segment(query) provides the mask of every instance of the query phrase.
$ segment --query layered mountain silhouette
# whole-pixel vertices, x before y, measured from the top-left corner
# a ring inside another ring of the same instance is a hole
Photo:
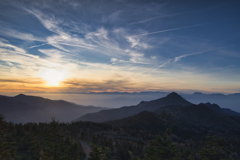
[[[122,108],[107,110],[103,110],[96,113],[90,113],[83,116],[75,120],[76,121],[85,121],[102,122],[115,120],[125,118],[139,113],[143,111],[150,111],[158,114],[163,112],[163,109],[166,113],[170,113],[180,111],[186,109],[186,108],[190,110],[194,108],[195,108],[193,104],[189,102],[173,91],[172,93],[171,93],[165,97],[156,100],[148,101],[143,101],[138,104],[138,105],[134,106],[122,107]],[[222,109],[214,104],[206,103],[208,104],[204,104],[202,109],[204,110],[204,106],[205,107],[212,112],[217,113],[225,114],[227,115],[240,116],[239,113],[233,111],[229,109]],[[199,111],[196,111],[196,115],[197,113]]]
[[[182,97],[186,99],[195,104],[204,103],[211,102],[209,103],[214,103],[218,104],[222,108],[230,108],[234,110],[235,111],[240,112],[239,103],[240,105],[240,93],[237,93],[225,95],[220,93],[217,93],[207,94],[199,92],[196,92],[192,94],[181,94]]]
[[[172,107],[174,106],[167,106],[162,108],[171,107],[173,110],[168,112],[166,115],[165,112],[158,112],[161,110],[159,109],[155,112],[144,111],[132,116],[122,119],[104,122],[104,123],[116,126],[120,126],[133,129],[140,130],[147,130],[156,131],[156,133],[163,132],[166,130],[166,127],[172,128],[174,133],[176,133],[192,137],[196,137],[198,135],[206,134],[210,134],[215,133],[213,134],[228,135],[235,135],[239,136],[240,132],[240,117],[234,116],[219,112],[210,108],[206,104],[200,103],[202,104],[195,105],[193,104],[188,106],[182,107],[178,106]]]
[[[141,113],[139,112],[147,111],[158,114],[162,114],[163,111],[167,114],[187,113],[188,110],[194,112],[184,115],[189,118],[193,115],[196,114],[193,118],[198,118],[200,111],[205,111],[209,114],[212,113],[212,116],[220,114],[226,116],[240,116],[240,113],[224,108],[220,108],[217,104],[213,104],[209,103],[196,105],[201,107],[197,110],[196,106],[186,100],[176,93],[172,92],[165,97],[150,101],[142,101],[138,104],[134,106],[127,106],[115,109],[106,109],[100,107],[86,106],[79,105],[69,102],[61,100],[52,100],[40,97],[21,94],[14,97],[0,96],[0,114],[4,115],[6,120],[16,123],[39,122],[47,122],[51,121],[51,117],[54,117],[61,122],[80,121],[85,121],[102,122],[120,119],[132,116]]]
[[[197,105],[193,104],[187,105],[169,105],[161,107],[156,110],[152,111],[143,111],[135,115],[120,119],[111,121],[103,122],[104,123],[116,126],[120,126],[133,129],[140,130],[149,130],[154,131],[157,133],[165,132],[167,127],[172,128],[173,132],[186,137],[187,138],[193,137],[197,138],[199,134],[200,135],[216,134],[220,135],[235,136],[240,136],[240,113],[233,111],[229,109],[221,108],[216,104],[206,103],[207,104],[201,103]]]
[[[135,114],[137,114],[143,111],[154,111],[159,108],[162,107],[169,105],[178,105],[185,106],[190,105],[192,104],[174,92],[171,93],[165,97],[150,101],[143,101],[138,104],[139,105],[133,106],[129,106],[116,109],[106,110],[104,110],[100,111],[100,112],[87,114],[75,120],[76,121],[88,121],[101,122],[119,119],[134,115]]]
[[[240,113],[230,110],[232,109],[225,108],[221,108],[216,104],[212,104],[208,102],[209,103],[205,103],[205,105],[206,105],[210,108],[219,112],[222,113],[234,116],[239,116],[240,118]]]
[[[0,114],[4,115],[6,121],[10,121],[16,123],[39,122],[50,122],[52,117],[54,117],[61,122],[69,122],[78,117],[87,113],[91,113],[99,111],[104,109],[100,107],[86,106],[79,105],[65,101],[61,100],[52,100],[40,97],[24,95],[25,94],[20,94],[14,97],[0,96]]]

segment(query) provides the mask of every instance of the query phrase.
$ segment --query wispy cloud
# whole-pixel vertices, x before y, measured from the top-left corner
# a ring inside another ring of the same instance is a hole
[[[35,79],[30,80],[22,79],[0,79],[0,82],[5,83],[17,83],[30,84],[28,83],[33,84],[41,84],[44,82],[42,80],[38,79],[37,80]]]
[[[44,59],[42,59],[37,55],[28,54],[24,49],[18,47],[11,44],[7,41],[3,39],[0,39],[0,51],[1,55],[0,56],[2,61],[13,62],[20,64],[30,64],[35,66],[35,64],[33,63],[41,64],[41,66],[53,66],[57,67],[57,65],[51,62]],[[13,58],[14,57],[16,58]]]
[[[131,48],[139,48],[148,49],[152,47],[148,44],[140,41],[142,40],[138,37],[134,36],[127,36],[126,38],[129,43],[131,44]]]
[[[113,22],[117,22],[119,19],[118,20],[119,14],[122,12],[119,10],[111,14],[108,18],[109,20]]]
[[[120,62],[137,63],[143,63],[149,63],[144,60],[150,61],[151,59],[144,58],[144,53],[138,54],[139,50],[152,48],[151,46],[140,38],[140,36],[136,37],[129,35],[126,30],[122,29],[110,31],[103,28],[97,28],[96,31],[89,31],[85,33],[84,37],[79,37],[68,32],[64,29],[60,27],[61,21],[52,16],[50,18],[39,11],[26,9],[30,13],[36,16],[43,25],[44,27],[53,32],[57,34],[47,37],[47,43],[65,52],[68,52],[72,54],[76,53],[74,50],[77,48],[85,49],[86,50],[99,53],[112,57],[116,57],[121,59],[122,56],[130,58],[127,60],[120,60]],[[129,43],[130,46],[120,47],[119,42],[115,39],[116,35],[122,42],[123,40]],[[118,14],[120,13],[115,13]]]
[[[6,78],[6,79],[19,77],[22,78],[37,78],[35,77],[41,78],[41,77],[40,73],[45,70],[50,69],[62,70],[63,71],[67,69],[68,69],[68,63],[65,63],[66,66],[63,66],[63,61],[57,59],[49,58],[44,59],[36,55],[33,55],[28,53],[23,49],[8,43],[8,41],[4,40],[1,39],[0,44],[0,55],[1,63],[6,63],[5,67],[1,67],[0,72],[4,71],[1,78]],[[54,56],[54,53],[53,55],[50,56]]]
[[[26,41],[35,41],[46,42],[46,40],[44,38],[36,37],[29,33],[20,32],[12,29],[6,28],[1,28],[0,30],[0,34],[8,37],[19,39]]]
[[[226,48],[232,47],[237,45],[230,45],[232,46],[223,47],[210,50],[206,51],[199,52],[187,54],[181,55],[182,56],[175,57],[173,62],[175,62],[179,61],[183,58],[194,55],[203,54],[201,53],[206,53],[219,50]]]
[[[128,25],[134,25],[144,23],[146,23],[156,19],[168,17],[175,16],[180,14],[182,13],[174,13],[176,14],[162,15],[153,17],[138,21],[129,23]]]
[[[156,68],[150,71],[149,74],[153,72],[154,71],[155,71],[160,68],[163,67],[168,64],[171,63],[172,59],[170,59],[168,60],[162,64],[160,65]]]
[[[142,36],[154,34],[168,32],[178,30],[189,28],[195,27],[207,24],[205,23],[203,24],[199,24],[193,25],[182,27],[175,28],[164,30],[153,32],[147,33],[136,35],[133,36]]]
[[[129,80],[125,79],[117,80],[104,80],[98,81],[100,80],[91,81],[84,79],[71,79],[63,82],[66,86],[71,88],[75,91],[88,92],[97,92],[106,91],[110,92],[117,91],[126,91],[126,89],[130,91],[135,89],[138,88],[137,84],[135,84]]]
[[[216,48],[211,50],[198,52],[188,54],[184,54],[180,56],[175,57],[171,59],[168,59],[167,61],[160,65],[156,68],[150,71],[149,74],[153,72],[154,71],[155,71],[160,68],[164,67],[169,64],[174,63],[175,63],[186,57],[196,55],[210,52],[225,49],[223,48],[227,48],[232,47],[237,45],[232,45],[230,46],[223,47],[219,48]]]
[[[27,48],[34,48],[42,46],[46,44],[47,43],[44,43],[40,45],[35,45]]]

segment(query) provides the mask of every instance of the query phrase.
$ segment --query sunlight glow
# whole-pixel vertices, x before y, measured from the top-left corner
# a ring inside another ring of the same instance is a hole
[[[61,71],[54,69],[48,69],[44,71],[40,74],[40,77],[47,81],[48,85],[53,86],[58,86],[60,82],[64,80],[65,78],[65,73]]]

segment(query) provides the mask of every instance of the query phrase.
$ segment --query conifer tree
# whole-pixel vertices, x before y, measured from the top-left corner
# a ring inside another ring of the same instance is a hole
[[[100,154],[100,150],[95,146],[94,146],[91,151],[89,155],[91,157],[87,159],[91,160],[101,160],[100,157],[101,159]]]
[[[64,156],[64,152],[63,151],[67,148],[64,145],[63,141],[63,137],[60,133],[59,122],[54,119],[56,118],[52,118],[52,122],[50,124],[50,129],[47,134],[46,141],[46,147],[45,151],[46,155],[47,156],[52,159],[55,160],[61,159],[62,156]]]
[[[149,146],[146,149],[146,154],[147,160],[157,160],[172,159],[177,157],[178,153],[177,147],[173,144],[172,144],[168,138],[169,137],[163,136],[156,136],[156,138],[152,141],[151,141]]]
[[[14,147],[15,143],[13,142],[9,142],[9,137],[7,124],[4,120],[3,114],[2,116],[0,113],[0,159],[12,159],[15,155],[16,148]]]
[[[31,158],[36,159],[43,160],[47,158],[45,154],[44,153],[45,146],[43,145],[43,141],[44,141],[43,137],[40,136],[40,130],[37,130],[28,136],[30,136],[30,145],[29,150],[31,157]]]
[[[63,159],[72,160],[79,160],[84,158],[85,156],[86,158],[86,155],[83,150],[80,144],[78,143],[80,142],[75,141],[71,141],[68,137],[65,141],[65,145],[67,146],[64,152],[65,152]]]
[[[206,160],[218,160],[222,159],[223,160],[227,160],[229,156],[228,156],[230,152],[229,152],[227,147],[226,146],[226,142],[222,138],[215,136],[207,136],[206,147],[201,150],[200,150],[198,154],[200,155],[201,159]]]

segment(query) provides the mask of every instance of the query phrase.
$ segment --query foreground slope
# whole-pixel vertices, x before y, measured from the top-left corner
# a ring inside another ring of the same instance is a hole
[[[101,122],[119,119],[134,115],[135,114],[137,114],[143,111],[153,111],[161,107],[163,107],[169,105],[176,105],[187,106],[192,104],[174,92],[173,92],[171,93],[165,97],[156,100],[148,101],[143,101],[138,104],[139,105],[134,106],[122,107],[122,108],[107,110],[103,110],[99,112],[95,113],[87,114],[75,120],[76,121],[86,121]]]
[[[104,109],[100,107],[86,106],[79,105],[65,101],[61,100],[52,100],[34,96],[29,96],[22,94],[21,94],[14,97],[0,96],[0,114],[4,114],[6,121],[11,121],[15,123],[38,122],[49,122],[51,121],[51,117],[55,117],[57,121],[58,120],[62,122],[69,122],[73,119],[78,117],[79,115],[83,115],[87,113],[90,113],[97,112]]]

